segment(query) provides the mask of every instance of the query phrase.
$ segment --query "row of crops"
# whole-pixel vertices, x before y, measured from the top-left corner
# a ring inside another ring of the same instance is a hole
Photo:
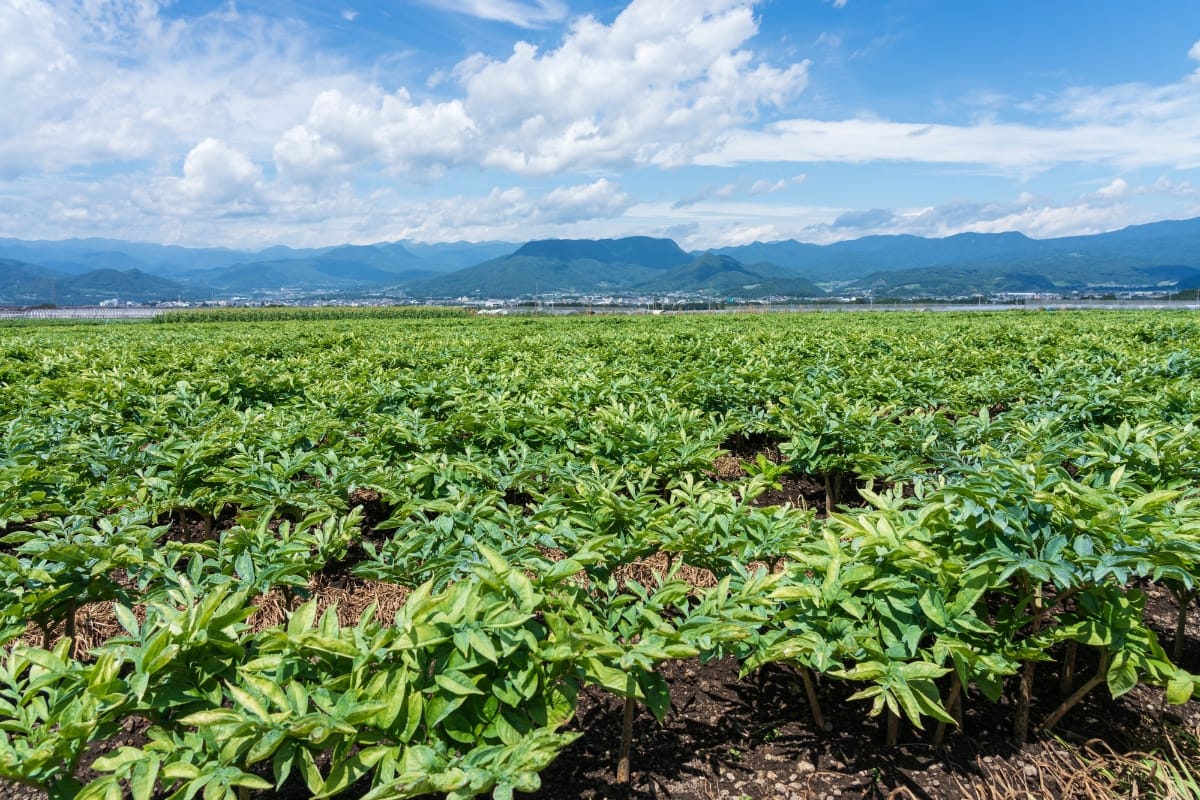
[[[909,725],[935,745],[956,734],[968,703],[1005,704],[1016,741],[1052,728],[1088,694],[1160,686],[1168,703],[1188,703],[1199,680],[1180,665],[1200,570],[1200,324],[1171,313],[532,319],[327,319],[258,323],[0,329],[0,775],[64,798],[234,798],[299,780],[318,798],[368,780],[370,798],[506,796],[538,788],[540,772],[578,735],[567,728],[585,686],[626,699],[626,735],[616,768],[627,779],[632,715],[672,713],[665,663],[735,657],[746,674],[768,663],[792,667],[819,730],[835,694],[889,719],[889,737]],[[1144,613],[1149,593],[1168,592],[1179,612],[1174,630],[1155,631]],[[779,502],[799,480],[821,488],[811,502]],[[1037,670],[1057,676],[1059,694],[1035,695]]]

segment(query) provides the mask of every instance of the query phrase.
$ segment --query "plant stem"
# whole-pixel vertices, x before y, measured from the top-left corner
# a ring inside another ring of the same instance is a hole
[[[827,731],[826,724],[822,709],[817,696],[811,671],[807,668],[801,668],[800,674],[806,693],[813,719],[818,731],[823,732]]]
[[[1064,656],[1062,669],[1060,677],[1060,692],[1064,694],[1070,691],[1075,679],[1076,662],[1078,647],[1078,641],[1072,640],[1068,642],[1066,652]]]
[[[1107,649],[1101,649],[1099,665],[1094,676],[1082,685],[1068,698],[1053,711],[1045,720],[1042,725],[1043,729],[1048,730],[1058,723],[1062,718],[1066,714],[1092,690],[1104,682],[1107,677],[1110,656]]]
[[[1189,606],[1197,595],[1197,591],[1178,591],[1172,590],[1171,593],[1177,604],[1177,614],[1172,653],[1172,661],[1178,663],[1183,655],[1183,650]]]
[[[1013,728],[1013,738],[1017,743],[1024,744],[1028,737],[1029,721],[1036,667],[1036,661],[1027,661],[1022,671]],[[1043,612],[1042,591],[1039,583],[1032,600],[1033,616],[1030,627],[1030,636],[1035,636],[1041,629]],[[1024,589],[1028,586],[1028,578],[1022,578],[1022,585]]]
[[[886,745],[890,747],[894,747],[898,745],[899,739],[899,716],[889,708],[885,711],[887,731],[886,732]]]
[[[954,671],[951,676],[951,685],[946,704],[946,711],[956,718],[961,726],[961,716],[954,713],[960,704],[962,685],[958,672]],[[947,729],[947,723],[939,722],[935,731],[933,746],[938,749],[943,746]]]
[[[625,700],[623,723],[616,777],[616,782],[620,785],[628,785],[631,779],[630,758],[636,700],[632,695],[632,685],[630,689],[631,693]],[[632,684],[632,677],[629,682]]]

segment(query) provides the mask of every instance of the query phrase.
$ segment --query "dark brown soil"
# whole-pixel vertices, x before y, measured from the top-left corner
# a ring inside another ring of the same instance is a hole
[[[705,665],[690,660],[663,669],[672,687],[673,710],[662,727],[645,711],[636,719],[632,785],[624,791],[613,782],[623,706],[619,700],[593,691],[584,692],[575,726],[584,733],[543,775],[543,787],[531,800],[625,798],[682,800],[916,797],[927,798],[1071,796],[1065,786],[1081,767],[1062,744],[1049,736],[1021,748],[1009,743],[1009,709],[974,697],[968,704],[962,731],[951,732],[942,750],[932,747],[931,734],[903,725],[900,745],[886,747],[883,719],[868,717],[869,703],[847,701],[847,687],[826,683],[818,691],[833,731],[816,731],[797,675],[786,667],[768,667],[739,681],[736,664],[728,660]],[[1100,739],[1119,752],[1152,748],[1159,727],[1155,719],[1162,692],[1141,688],[1115,703],[1099,692],[1075,710],[1055,733],[1068,743]],[[1039,686],[1038,718],[1044,717],[1058,700],[1055,677],[1049,667]],[[1195,702],[1175,711],[1177,723],[1200,724],[1200,709]],[[1007,790],[988,795],[999,785]]]

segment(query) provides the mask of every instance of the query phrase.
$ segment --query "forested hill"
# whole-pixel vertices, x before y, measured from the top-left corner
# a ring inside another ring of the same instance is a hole
[[[166,246],[107,239],[68,240],[55,242],[0,239],[0,304],[77,303],[114,299],[144,302],[182,298],[305,296],[517,297],[543,293],[715,293],[733,297],[791,296],[802,297],[869,292],[878,297],[946,297],[1003,292],[1062,292],[1107,290],[1187,290],[1200,287],[1200,219],[1151,223],[1095,235],[1036,240],[1020,233],[964,233],[948,237],[874,236],[823,245],[795,241],[763,242],[689,253],[671,239],[640,236],[611,239],[545,239],[525,243],[487,242],[426,243],[403,241],[302,250],[279,246],[257,251]]]

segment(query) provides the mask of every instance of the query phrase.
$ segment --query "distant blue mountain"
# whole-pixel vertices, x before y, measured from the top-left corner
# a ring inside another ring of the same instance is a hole
[[[750,266],[728,256],[705,254],[697,258],[683,251],[673,240],[642,237],[613,240],[545,240],[528,243],[509,255],[472,267],[411,285],[412,293],[446,297],[471,296],[507,298],[549,293],[604,293],[608,292],[659,293],[715,293],[746,297],[781,295],[813,297],[825,294],[795,271],[764,262]]]
[[[89,305],[108,300],[143,302],[170,300],[191,294],[188,289],[174,282],[137,270],[98,269],[79,274],[72,274],[10,259],[0,259],[0,305],[35,305],[49,303],[64,305]]]
[[[693,257],[684,251],[672,240],[638,236],[615,239],[594,240],[580,239],[554,239],[529,242],[512,253],[514,257],[548,258],[562,261],[591,260],[607,264],[627,264],[659,269],[682,265],[691,261]]]
[[[240,262],[273,259],[306,257],[321,252],[317,250],[298,250],[279,246],[260,251],[219,248],[193,248],[97,238],[48,241],[42,240],[32,241],[0,238],[0,257],[43,265],[57,264],[62,271],[80,273],[99,268],[138,269],[170,278],[193,272],[227,267]]]
[[[447,272],[465,268],[493,259],[512,254],[520,245],[508,242],[493,241],[481,242],[471,242],[425,243],[406,240],[396,243],[402,245],[407,251],[423,260],[426,268],[438,272]]]
[[[704,253],[686,253],[673,240],[641,236],[612,239],[547,239],[519,245],[501,242],[431,244],[407,241],[310,249],[274,247],[259,251],[169,246],[104,239],[41,241],[0,239],[0,304],[68,301],[73,278],[100,272],[96,285],[79,296],[93,297],[103,286],[129,297],[265,295],[282,290],[292,293],[402,293],[423,297],[491,296],[508,297],[548,292],[666,292],[713,291],[811,296],[821,283],[843,292],[870,291],[878,296],[947,296],[1004,291],[1065,291],[1104,288],[1177,290],[1200,287],[1200,218],[1134,226],[1103,234],[1036,240],[1019,233],[968,233],[937,239],[908,236],[874,236],[826,245],[787,241],[720,248]]]
[[[1200,269],[1200,219],[1151,223],[1102,234],[1037,240],[1015,232],[992,234],[968,233],[937,239],[908,236],[874,236],[822,246],[789,241],[720,248],[712,251],[746,261],[766,260],[795,270],[816,281],[856,281],[870,277],[870,283],[892,286],[911,284],[913,275],[880,276],[906,270],[954,270],[999,275],[1037,275],[1057,288],[1075,288],[1107,284],[1134,286],[1153,284],[1145,271],[1169,265],[1177,269]]]

